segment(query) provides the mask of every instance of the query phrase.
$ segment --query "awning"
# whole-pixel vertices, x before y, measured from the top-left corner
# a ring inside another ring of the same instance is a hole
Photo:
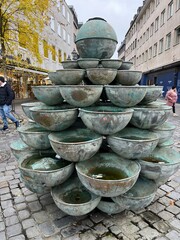
[[[13,69],[26,72],[34,73],[47,76],[48,74],[48,73],[40,71],[33,70],[19,67],[16,67]]]

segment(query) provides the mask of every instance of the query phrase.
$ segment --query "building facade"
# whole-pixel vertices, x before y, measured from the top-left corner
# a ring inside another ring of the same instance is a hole
[[[134,17],[126,34],[124,42],[118,49],[118,58],[133,62],[133,68],[143,72],[143,77],[140,84],[149,85],[155,84],[163,86],[164,95],[170,87],[176,84],[179,96],[178,100],[180,103],[180,0],[143,0],[143,6],[139,7]]]
[[[19,44],[17,48],[14,52],[14,56],[20,56],[20,63],[16,65],[13,64],[13,61],[9,60],[9,64],[7,68],[7,78],[10,80],[16,95],[16,98],[32,98],[33,94],[31,88],[33,85],[37,85],[46,84],[46,80],[44,80],[48,75],[48,71],[55,71],[62,68],[61,62],[71,58],[72,60],[72,53],[76,48],[74,41],[78,27],[78,22],[77,15],[73,6],[68,6],[65,0],[57,0],[56,4],[52,4],[48,12],[49,21],[45,25],[41,39],[38,39],[38,45],[37,49],[41,55],[42,61],[40,62],[23,46]]]

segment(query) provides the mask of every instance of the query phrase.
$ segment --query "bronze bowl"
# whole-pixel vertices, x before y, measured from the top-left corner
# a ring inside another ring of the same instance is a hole
[[[99,64],[99,59],[95,58],[79,58],[77,61],[80,68],[82,69],[97,68]]]
[[[115,79],[117,72],[117,70],[116,69],[100,68],[90,68],[86,70],[87,76],[90,81],[94,84],[99,85],[105,85],[110,83]]]
[[[63,67],[63,69],[78,69],[79,67],[77,60],[64,60],[66,61],[62,61],[61,63]]]
[[[159,96],[160,97],[162,94],[162,92],[163,86],[142,86],[146,88],[146,93],[144,97],[139,103],[140,104],[145,105],[149,103],[153,103],[152,102],[157,100]]]
[[[152,202],[155,196],[157,190],[157,186],[155,182],[151,180],[144,178],[139,177],[137,181],[131,189],[124,194],[120,195],[121,196],[114,197],[112,198],[114,202],[116,202],[120,207],[125,209],[128,210],[137,211],[146,207]]]
[[[122,63],[122,60],[118,59],[101,59],[100,62],[104,68],[115,69],[119,69]]]
[[[42,156],[40,153],[29,153],[28,155],[22,156],[19,160],[19,165],[18,165],[20,172],[21,179],[29,190],[36,193],[41,193],[50,192],[51,188],[52,187],[60,184],[67,180],[73,172],[74,170],[74,164],[66,161],[62,159],[57,158],[55,153],[50,152],[49,154],[48,152]]]
[[[102,143],[102,136],[86,128],[75,128],[77,129],[65,130],[59,133],[53,133],[49,135],[49,139],[52,147],[56,153],[62,157],[64,159],[69,160],[67,161],[77,162],[86,160],[92,157],[99,149]]]
[[[41,102],[42,102],[47,105],[52,106],[57,105],[62,103],[63,101],[62,95],[60,93],[58,87],[54,85],[50,85],[46,86],[47,85],[44,85],[40,86],[32,86],[32,90],[36,98]]]
[[[107,136],[107,141],[112,150],[120,156],[124,158],[131,159],[137,159],[139,158],[148,156],[156,147],[159,141],[158,135],[147,130],[144,130],[132,127],[125,127],[124,129],[115,134],[114,134]]]
[[[142,72],[141,71],[129,70],[117,70],[117,74],[115,79],[115,83],[118,84],[124,85],[127,86],[131,86],[135,85],[140,81],[142,76]]]
[[[130,70],[133,65],[133,62],[127,61],[123,61],[119,69],[120,70]]]
[[[62,96],[70,105],[78,107],[86,107],[90,106],[99,100],[100,97],[104,86],[100,85],[61,85],[59,89]]]
[[[129,122],[131,118],[133,113],[133,109],[120,108],[115,106],[105,105],[103,106],[96,106],[84,108],[80,108],[79,111],[79,115],[81,118],[84,124],[91,130],[103,135],[107,135],[115,133],[123,129]]]
[[[22,103],[21,106],[23,111],[28,118],[33,121],[30,110],[28,110],[32,107],[40,106],[41,105],[45,105],[41,102],[37,101],[38,102],[32,102]]]
[[[61,131],[71,126],[76,120],[78,116],[78,109],[67,104],[64,104],[60,106],[42,106],[30,108],[33,120],[46,129],[50,131]]]
[[[79,178],[83,185],[88,189],[95,194],[99,196],[106,197],[112,197],[117,196],[126,192],[134,185],[138,178],[141,169],[139,164],[135,161],[128,161],[120,157],[114,153],[98,153],[88,160],[80,162],[76,164],[76,170]]]
[[[101,197],[96,195],[84,187],[78,178],[78,177],[73,175],[73,176],[68,179],[67,181],[60,185],[53,188],[52,187],[51,194],[53,199],[58,208],[62,209],[61,210],[69,215],[74,216],[81,216],[86,214],[90,212],[94,209],[95,209],[99,202],[101,198]]]
[[[146,93],[146,88],[145,88],[142,86],[131,86],[113,85],[108,85],[104,87],[108,98],[114,105],[121,107],[132,107],[138,104],[144,97]]]

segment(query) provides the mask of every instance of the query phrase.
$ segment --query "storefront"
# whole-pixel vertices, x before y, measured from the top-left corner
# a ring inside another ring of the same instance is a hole
[[[42,85],[46,85],[47,83],[47,79],[48,73],[46,72],[38,71],[24,68],[16,67],[8,67],[7,72],[7,79],[10,83],[15,92],[16,98],[17,99],[25,99],[34,98],[34,96],[32,90],[32,86]]]

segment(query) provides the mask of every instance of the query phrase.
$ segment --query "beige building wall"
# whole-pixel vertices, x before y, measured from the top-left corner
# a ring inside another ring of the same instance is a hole
[[[118,56],[121,60],[124,53],[126,62],[127,61],[133,61],[134,65],[134,69],[139,70],[145,72],[155,68],[160,68],[171,63],[180,61],[180,0],[147,0],[143,2],[143,6],[139,8],[137,12],[125,37],[125,54],[120,47]]]

